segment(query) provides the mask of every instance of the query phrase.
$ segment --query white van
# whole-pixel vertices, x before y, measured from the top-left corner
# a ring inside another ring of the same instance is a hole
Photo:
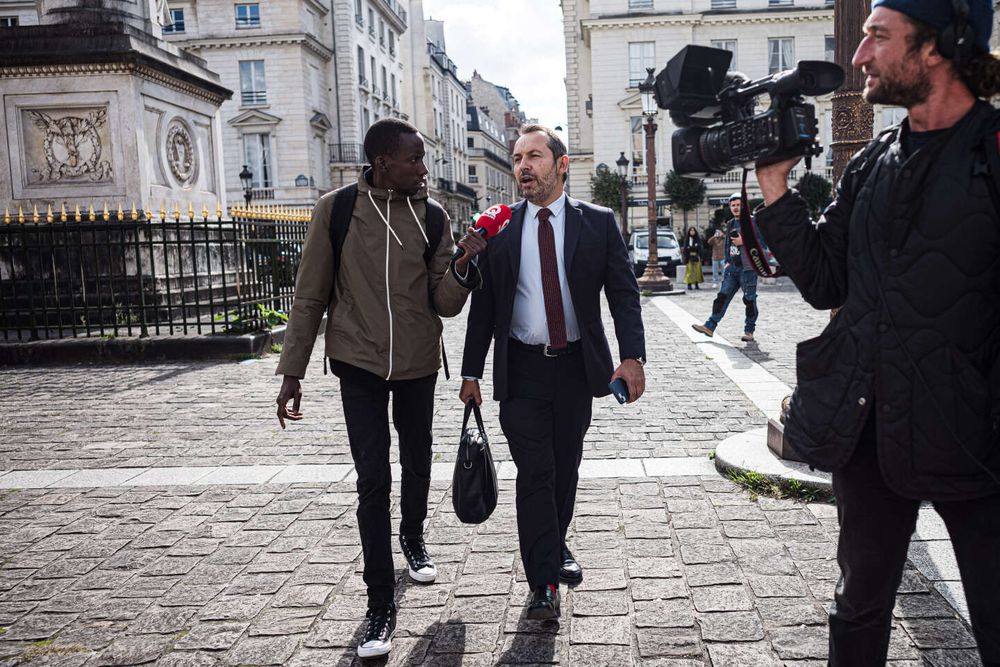
[[[657,250],[659,264],[663,273],[668,276],[672,276],[676,266],[683,264],[680,248],[673,230],[661,226],[657,231]],[[648,258],[648,228],[633,230],[629,244],[629,254],[632,261],[636,277],[642,276],[645,270]]]

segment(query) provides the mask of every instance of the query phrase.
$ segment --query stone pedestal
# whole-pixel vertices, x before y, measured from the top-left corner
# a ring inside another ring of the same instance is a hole
[[[781,423],[773,419],[769,419],[767,430],[767,447],[778,457],[785,460],[800,462],[804,462],[804,460],[784,438],[783,433],[784,427]]]
[[[44,25],[0,29],[0,208],[40,208],[108,203],[111,208],[147,205],[156,208],[160,202],[198,210],[226,206],[219,107],[231,94],[201,60],[161,40],[161,15],[152,13],[163,9],[157,0],[41,0],[39,13]]]

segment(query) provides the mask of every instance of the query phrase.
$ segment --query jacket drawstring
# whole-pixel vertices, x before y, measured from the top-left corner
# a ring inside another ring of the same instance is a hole
[[[406,200],[414,220],[423,237],[425,241],[425,245],[429,246],[429,240],[423,227],[420,222],[419,218],[415,212],[411,200],[409,196],[407,196]]]

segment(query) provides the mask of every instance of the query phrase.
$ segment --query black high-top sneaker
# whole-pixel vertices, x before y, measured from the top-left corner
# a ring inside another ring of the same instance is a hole
[[[425,543],[422,537],[408,537],[400,536],[400,543],[403,554],[407,561],[410,579],[420,583],[431,583],[436,579],[437,571],[435,565],[427,552]]]
[[[390,652],[393,638],[396,627],[396,607],[391,604],[386,606],[370,608],[367,613],[368,624],[363,637],[357,648],[357,653],[360,658],[370,658],[384,656]]]

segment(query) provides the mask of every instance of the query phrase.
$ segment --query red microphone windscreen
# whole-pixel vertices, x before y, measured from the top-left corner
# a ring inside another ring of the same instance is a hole
[[[480,215],[475,224],[475,228],[485,231],[485,236],[488,240],[501,231],[509,222],[512,216],[512,211],[510,207],[502,204],[498,204],[489,208]]]

